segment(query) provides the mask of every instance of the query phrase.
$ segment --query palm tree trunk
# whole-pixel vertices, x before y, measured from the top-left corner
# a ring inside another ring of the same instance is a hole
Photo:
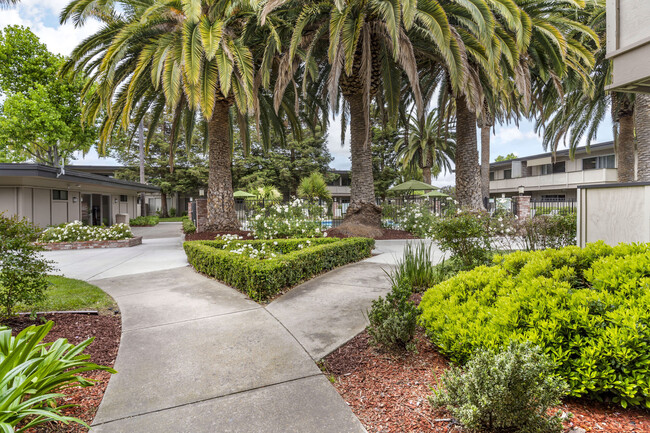
[[[480,167],[481,175],[481,197],[485,206],[489,197],[489,186],[490,181],[489,177],[490,161],[490,150],[491,130],[491,126],[484,123],[481,127],[481,163]]]
[[[422,168],[423,175],[423,179],[424,183],[431,184],[432,180],[431,166],[426,166]]]
[[[618,181],[623,183],[634,182],[635,178],[634,135],[634,116],[630,114],[620,116],[619,121],[619,134],[617,138],[617,145],[616,150],[618,165]]]
[[[230,136],[229,131],[229,103],[216,102],[213,114],[208,124],[209,144],[209,172],[207,202],[207,231],[227,231],[239,229],[240,225],[236,215],[232,185]]]
[[[376,205],[374,185],[371,147],[370,142],[366,143],[366,135],[371,125],[366,125],[364,112],[363,93],[355,93],[344,97],[349,104],[350,112],[351,152],[351,202],[344,221],[380,228],[381,224],[381,209]]]
[[[650,181],[650,95],[644,94],[637,94],[635,102],[635,114],[636,120],[635,122],[636,128],[638,162],[637,171],[637,180],[644,182]]]
[[[478,210],[482,208],[480,176],[480,170],[478,162],[477,135],[477,122],[476,115],[469,110],[464,96],[456,98],[456,113],[457,117],[456,130],[456,156],[455,160],[456,188],[456,193],[460,206],[466,208],[474,210]]]

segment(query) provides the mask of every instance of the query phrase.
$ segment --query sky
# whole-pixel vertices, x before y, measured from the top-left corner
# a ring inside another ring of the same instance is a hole
[[[10,25],[21,25],[29,27],[48,47],[50,51],[64,55],[68,55],[78,43],[99,29],[100,25],[91,19],[82,27],[76,29],[73,24],[60,25],[58,17],[63,7],[67,4],[69,0],[22,0],[19,4],[6,9],[0,9],[0,28]],[[519,124],[497,125],[493,133],[491,144],[491,161],[498,156],[513,153],[519,157],[536,154],[544,152],[541,137],[536,134],[532,122],[523,121]],[[330,129],[328,135],[328,147],[334,159],[330,166],[336,169],[350,169],[349,134],[344,146],[341,146],[341,135],[340,122],[335,119],[330,122]],[[84,157],[80,156],[73,164],[102,165],[114,165],[118,163],[112,158],[102,158],[93,150]],[[612,140],[612,121],[608,118],[599,129],[596,143]],[[443,173],[433,183],[438,186],[454,185],[454,173]]]

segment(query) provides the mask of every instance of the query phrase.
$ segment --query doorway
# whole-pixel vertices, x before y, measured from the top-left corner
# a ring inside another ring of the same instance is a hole
[[[110,197],[109,195],[95,194],[82,194],[81,213],[81,222],[86,225],[99,226],[103,225],[107,226],[111,225]]]

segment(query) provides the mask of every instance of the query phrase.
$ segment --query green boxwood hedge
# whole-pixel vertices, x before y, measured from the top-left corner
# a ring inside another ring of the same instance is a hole
[[[243,256],[222,249],[228,242],[224,240],[204,241],[188,241],[183,244],[190,264],[198,271],[215,278],[245,293],[252,299],[258,301],[264,301],[283,290],[324,271],[369,257],[374,246],[374,240],[365,238],[349,238],[345,239],[325,238],[316,239],[292,239],[237,241],[260,248],[263,243],[268,249],[281,253],[276,257],[263,260]],[[299,245],[305,247],[300,250]]]
[[[623,244],[612,248],[599,241],[582,249],[577,247],[531,252],[521,252],[495,257],[495,266],[481,266],[458,275],[429,289],[422,298],[419,321],[434,344],[455,362],[464,363],[478,348],[497,349],[506,347],[510,341],[529,341],[541,347],[556,364],[556,371],[571,387],[571,395],[609,398],[625,407],[629,404],[650,406],[650,244]]]

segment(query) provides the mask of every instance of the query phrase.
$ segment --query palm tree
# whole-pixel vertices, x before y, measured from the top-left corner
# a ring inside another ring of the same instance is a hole
[[[317,199],[329,201],[331,200],[331,193],[327,188],[327,184],[322,174],[318,172],[313,172],[311,175],[301,179],[297,192],[299,197],[306,198],[311,201]]]
[[[635,159],[634,155],[635,143],[635,118],[637,114],[636,105],[639,95],[617,92],[606,92],[606,86],[612,81],[612,65],[610,60],[606,58],[606,33],[605,4],[604,0],[599,0],[584,10],[581,20],[595,31],[599,38],[601,48],[595,47],[595,65],[590,75],[593,84],[592,95],[584,91],[582,80],[574,74],[569,74],[562,82],[562,97],[558,96],[556,87],[548,87],[544,93],[544,110],[540,113],[536,126],[537,131],[543,130],[543,144],[545,148],[555,151],[561,142],[567,141],[572,153],[581,142],[586,141],[587,145],[596,139],[597,130],[609,111],[613,122],[614,129],[613,133],[616,146],[616,156],[618,168],[618,181],[623,182],[631,182],[635,180]],[[640,118],[636,126],[645,123]]]
[[[447,61],[458,62],[450,42],[452,37],[445,13],[437,1],[425,0],[414,2],[399,0],[388,2],[377,0],[348,0],[332,2],[306,2],[277,0],[267,3],[262,19],[271,13],[296,15],[295,30],[288,45],[276,86],[276,97],[280,97],[293,78],[300,62],[305,64],[303,80],[327,78],[322,94],[328,99],[333,110],[337,111],[342,94],[342,117],[345,125],[349,122],[351,137],[351,159],[352,165],[351,202],[346,215],[346,224],[357,223],[377,227],[381,226],[381,209],[376,205],[372,169],[370,107],[372,98],[380,98],[387,103],[391,115],[396,117],[400,99],[402,72],[406,75],[415,96],[415,101],[419,114],[423,113],[415,55],[407,31],[426,31],[433,35],[433,46]]]
[[[432,111],[422,120],[411,117],[408,137],[401,137],[395,145],[396,156],[405,169],[418,167],[422,170],[424,183],[432,184],[432,175],[436,177],[443,171],[452,172],[452,162],[455,157],[455,143],[454,138],[455,134],[453,130],[448,130],[442,125],[443,121],[439,117],[437,111]]]
[[[80,44],[74,51],[64,72],[71,70],[84,71],[93,78],[86,90],[88,99],[86,116],[93,121],[101,109],[106,111],[101,138],[103,143],[107,143],[115,126],[127,127],[133,116],[137,122],[147,111],[151,111],[152,118],[158,119],[167,108],[173,113],[172,137],[183,129],[190,135],[195,121],[194,113],[202,113],[207,132],[210,166],[208,188],[208,230],[231,230],[240,227],[234,208],[231,171],[231,107],[235,106],[241,114],[259,107],[255,90],[253,57],[243,35],[247,23],[256,17],[255,2],[237,1],[214,2],[210,0],[174,2],[155,2],[151,0],[120,0],[113,9],[126,11],[125,15],[118,16]],[[72,20],[81,24],[94,3],[83,0],[73,0],[62,13],[61,22]]]

